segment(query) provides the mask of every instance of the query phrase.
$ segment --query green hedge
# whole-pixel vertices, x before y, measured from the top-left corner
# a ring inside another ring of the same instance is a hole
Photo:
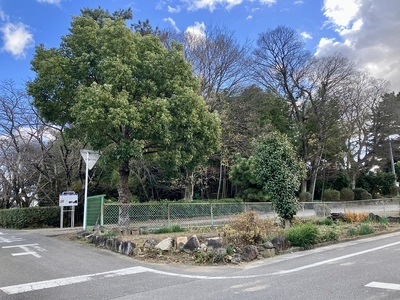
[[[352,189],[348,188],[342,188],[344,189],[340,190],[340,200],[343,201],[353,201],[355,197],[354,191]]]
[[[55,226],[59,225],[60,221],[60,208],[55,206],[53,207],[32,207],[26,208],[4,209],[0,210],[0,227],[21,229],[24,228],[38,228],[48,226]]]
[[[368,200],[372,199],[372,197],[370,193],[364,189],[360,188],[356,188],[352,191],[354,191],[354,199],[357,200]]]
[[[327,189],[323,191],[322,196],[322,200],[326,202],[336,202],[340,201],[340,192],[336,190],[331,189]]]

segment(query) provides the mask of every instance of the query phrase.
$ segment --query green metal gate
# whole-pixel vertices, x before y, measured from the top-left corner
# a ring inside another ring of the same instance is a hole
[[[87,197],[87,209],[86,224],[86,228],[93,227],[97,224],[101,226],[103,226],[103,219],[104,214],[103,213],[103,209],[104,199],[105,195],[98,195],[94,196],[91,196]]]

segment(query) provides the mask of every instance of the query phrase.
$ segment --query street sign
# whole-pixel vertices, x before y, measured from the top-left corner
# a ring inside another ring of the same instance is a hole
[[[96,151],[83,149],[81,150],[80,151],[81,155],[85,162],[89,170],[91,170],[96,163],[100,155],[98,151]]]
[[[83,227],[85,231],[87,228],[87,204],[88,184],[88,176],[89,170],[93,168],[93,167],[97,161],[100,155],[99,152],[91,150],[82,149],[80,152],[82,157],[85,161],[86,165],[85,184],[84,207],[84,214]]]

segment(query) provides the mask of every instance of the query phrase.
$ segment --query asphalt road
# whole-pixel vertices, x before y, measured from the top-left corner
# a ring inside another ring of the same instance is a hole
[[[216,299],[220,300],[247,299],[363,299],[400,299],[400,233],[396,233],[324,247],[312,250],[277,256],[273,258],[240,266],[212,267],[193,267],[173,265],[146,264],[125,256],[76,242],[62,240],[26,231],[0,229],[0,300],[87,299],[111,299],[116,300],[145,299]]]

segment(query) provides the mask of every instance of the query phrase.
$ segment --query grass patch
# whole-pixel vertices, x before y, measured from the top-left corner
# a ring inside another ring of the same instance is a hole
[[[321,220],[316,220],[315,223],[317,225],[324,225],[329,226],[333,225],[333,220],[331,219],[326,218]]]
[[[107,237],[115,237],[116,235],[114,231],[112,230],[106,230],[102,235],[102,236]]]
[[[349,228],[347,231],[347,236],[352,237],[357,236],[358,234],[358,232],[356,228]]]
[[[379,223],[381,224],[388,225],[389,221],[387,217],[381,217]]]
[[[175,224],[177,225],[173,225],[166,227],[155,229],[154,232],[156,234],[172,233],[177,232],[185,232],[186,230],[187,229],[180,226],[181,225]]]
[[[339,239],[340,233],[334,228],[327,227],[325,228],[319,228],[320,231],[319,236],[319,242],[322,242],[335,241]]]
[[[374,232],[373,228],[368,224],[361,224],[359,229],[358,231],[359,235],[365,235],[370,234]]]
[[[310,222],[307,222],[307,223],[296,226],[289,229],[287,233],[287,238],[291,243],[293,246],[297,246],[301,247],[305,249],[310,249],[315,244],[319,241],[319,234],[318,227]]]

